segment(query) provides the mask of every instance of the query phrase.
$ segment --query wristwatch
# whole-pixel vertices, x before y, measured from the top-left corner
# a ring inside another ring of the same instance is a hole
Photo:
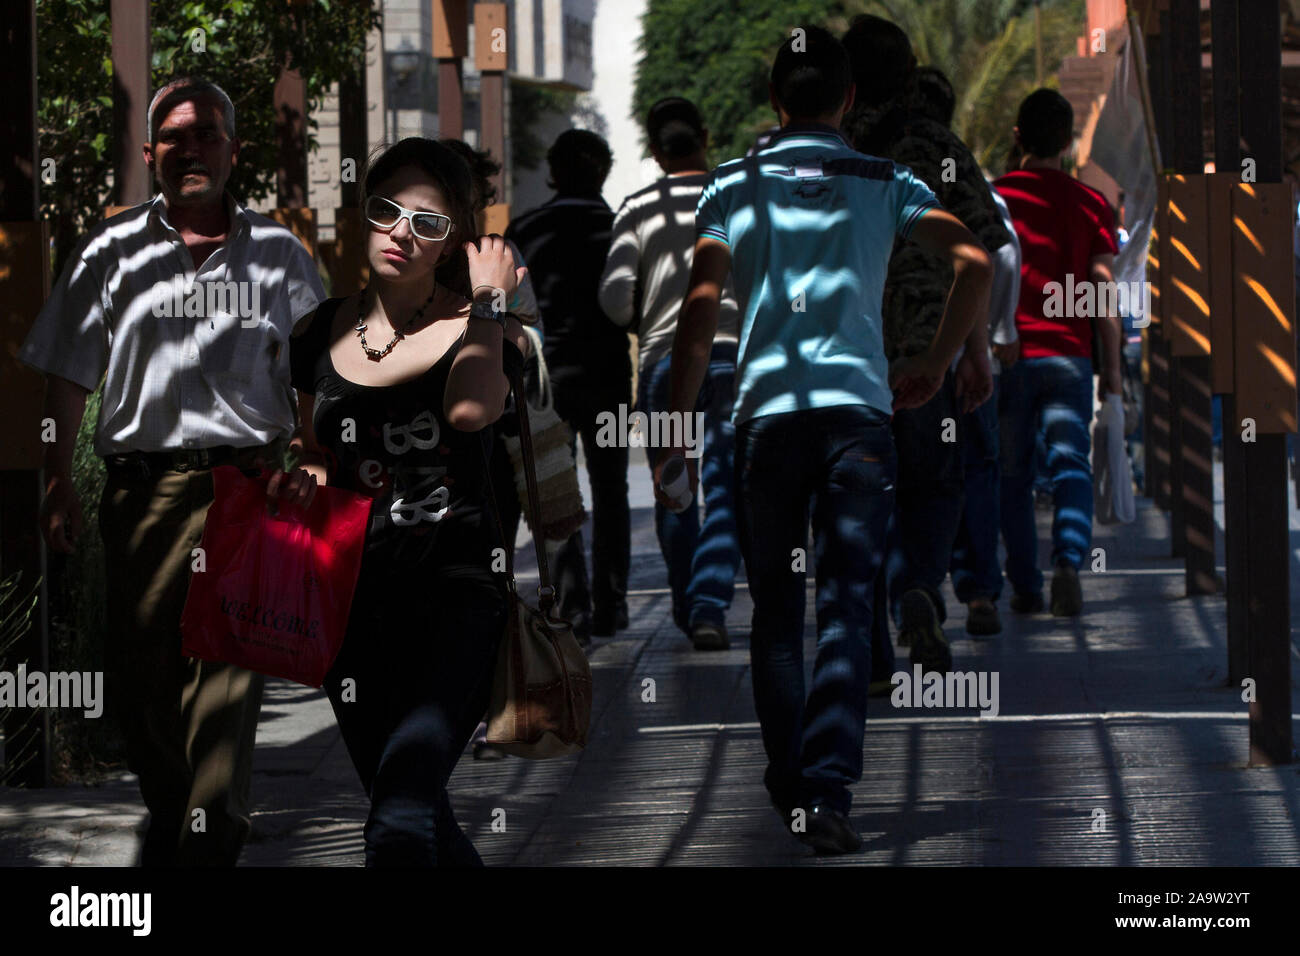
[[[506,327],[506,312],[495,310],[489,302],[476,300],[472,304],[469,315],[470,319],[483,319],[490,320],[498,324],[505,333]]]

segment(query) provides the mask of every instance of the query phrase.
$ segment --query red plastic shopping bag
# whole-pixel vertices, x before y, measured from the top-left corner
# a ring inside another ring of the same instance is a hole
[[[182,652],[187,656],[232,664],[270,676],[282,677],[315,687],[320,687],[342,644],[359,571],[371,499],[328,486],[318,488],[310,510],[281,502],[276,516],[269,512],[266,495],[270,472],[248,479],[236,467],[224,466],[213,469],[214,500],[207,515],[201,544],[203,563],[193,571],[181,622]]]

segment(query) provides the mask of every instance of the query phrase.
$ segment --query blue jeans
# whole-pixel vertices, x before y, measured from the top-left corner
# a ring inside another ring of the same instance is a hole
[[[897,448],[898,461],[897,500],[888,540],[887,561],[888,591],[893,619],[898,622],[902,595],[913,589],[923,589],[930,597],[942,623],[946,617],[945,603],[940,589],[949,572],[953,549],[961,519],[964,490],[963,447],[965,443],[953,374],[949,371],[937,394],[920,408],[898,411],[893,418],[893,433]],[[949,417],[954,421],[956,442],[942,441]]]
[[[678,515],[657,502],[655,506],[655,528],[669,576],[674,623],[685,632],[699,622],[722,624],[734,595],[734,583],[740,560],[734,501],[734,465],[735,427],[731,420],[737,355],[736,343],[718,343],[713,346],[708,371],[696,404],[696,412],[703,414],[702,458],[698,459],[700,484],[703,490],[705,517],[701,526],[698,501]],[[637,408],[648,413],[668,411],[671,356],[666,356],[639,380]],[[652,474],[663,448],[647,448],[647,458]]]
[[[1032,490],[1035,441],[1040,434],[1047,451],[1046,467],[1054,502],[1052,564],[1067,563],[1079,569],[1090,550],[1093,501],[1089,430],[1093,409],[1093,385],[1090,359],[1080,357],[1054,356],[1021,360],[1001,374],[999,407],[1001,450],[1001,524],[1007,552],[1006,574],[1016,594],[1035,594],[1041,592],[1043,577],[1037,561],[1038,549]]]
[[[1000,528],[1000,471],[998,397],[998,377],[994,376],[994,391],[988,400],[973,412],[962,415],[958,425],[965,475],[965,493],[961,519],[953,547],[950,568],[953,587],[958,601],[966,603],[979,596],[996,602],[1001,594],[1003,580],[997,553]]]
[[[824,804],[847,814],[852,799],[848,787],[860,779],[871,661],[871,640],[875,577],[882,563],[884,538],[893,502],[897,463],[888,415],[865,406],[836,406],[762,416],[741,424],[737,430],[736,465],[739,534],[753,602],[751,657],[755,702],[768,762],[764,781],[774,804],[789,821],[790,810]],[[797,562],[807,543],[810,510],[813,530],[818,640],[810,691],[806,693],[803,663],[805,576]]]

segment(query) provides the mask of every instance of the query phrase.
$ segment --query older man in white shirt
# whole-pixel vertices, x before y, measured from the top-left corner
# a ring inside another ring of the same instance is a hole
[[[244,468],[277,467],[296,422],[288,372],[288,343],[293,327],[325,296],[313,260],[290,231],[242,207],[224,191],[239,150],[230,98],[216,85],[190,76],[163,86],[151,103],[144,158],[162,189],[159,195],[96,226],[78,245],[18,356],[47,375],[46,415],[55,422],[55,441],[47,446],[41,528],[51,550],[70,553],[82,529],[81,507],[70,476],[74,442],[89,393],[105,383],[93,447],[105,460],[108,475],[98,515],[106,557],[109,690],[123,723],[129,766],[137,775],[151,817],[140,860],[145,865],[233,865],[250,830],[248,806],[252,751],[262,692],[262,677],[231,666],[182,657],[179,621],[213,489],[211,468],[226,463]],[[284,491],[307,501],[315,487],[296,471]]]

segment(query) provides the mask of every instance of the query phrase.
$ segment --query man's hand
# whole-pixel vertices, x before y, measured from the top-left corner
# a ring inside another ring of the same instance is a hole
[[[668,508],[672,504],[660,487],[662,472],[668,461],[675,456],[681,456],[685,460],[690,490],[692,498],[696,496],[698,488],[698,459],[687,456],[687,448],[683,445],[663,449],[663,453],[655,465],[653,473],[653,484],[656,501]]]
[[[314,499],[318,485],[317,478],[313,473],[305,468],[298,468],[287,475],[280,468],[274,471],[267,486],[268,506],[274,514],[278,512],[278,506],[281,501],[299,505],[305,510],[309,508]]]
[[[81,505],[71,478],[56,477],[50,480],[40,509],[39,522],[47,546],[55,553],[71,554],[83,528],[83,517]]]
[[[992,345],[994,356],[1000,364],[1003,370],[1010,368],[1018,361],[1020,353],[1020,339],[1004,345],[994,344]]]
[[[1102,395],[1113,394],[1122,395],[1122,376],[1119,368],[1112,365],[1103,369],[1100,375],[1100,384]]]
[[[931,349],[916,355],[896,361],[890,369],[889,384],[894,393],[893,407],[895,411],[920,407],[930,400],[938,391],[943,382],[946,366],[936,359]]]
[[[993,389],[993,376],[990,362],[987,353],[984,349],[972,349],[968,348],[958,362],[955,372],[955,390],[963,414],[971,413],[991,397]]]

